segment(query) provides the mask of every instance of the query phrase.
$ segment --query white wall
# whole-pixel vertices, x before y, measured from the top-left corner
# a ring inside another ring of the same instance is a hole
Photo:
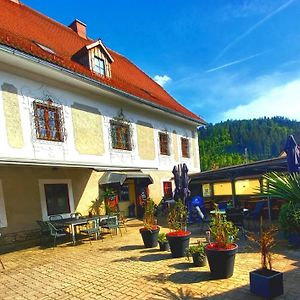
[[[26,78],[8,71],[0,66],[0,86],[5,82],[13,85],[18,89],[21,120],[24,142],[24,148],[20,149],[11,148],[8,143],[5,128],[2,93],[0,91],[0,157],[53,161],[60,161],[84,163],[92,163],[96,166],[105,165],[109,165],[133,167],[154,168],[161,170],[171,170],[174,165],[181,162],[185,162],[191,172],[195,172],[199,171],[199,166],[195,166],[194,161],[194,152],[198,152],[198,147],[192,147],[192,134],[196,132],[196,128],[184,122],[178,117],[178,119],[163,117],[141,107],[139,108],[135,105],[125,104],[110,98],[105,94],[101,97],[98,95],[88,92],[84,92],[52,80],[39,79],[33,75],[27,74]],[[105,154],[101,156],[93,155],[83,155],[78,153],[75,148],[73,127],[71,111],[71,106],[76,103],[93,107],[99,110],[103,117],[103,131]],[[52,98],[55,102],[63,105],[63,110],[67,135],[66,139],[63,143],[57,142],[45,141],[36,139],[35,135],[33,119],[33,108],[32,104],[35,99],[45,100],[48,97]],[[133,126],[133,136],[134,148],[130,152],[111,149],[110,142],[109,129],[110,119],[119,114],[121,107],[126,118],[132,122]],[[152,124],[155,131],[155,137],[156,157],[154,161],[146,161],[139,158],[137,146],[136,122],[140,120]],[[173,144],[171,140],[171,157],[164,157],[159,155],[159,145],[158,132],[167,130],[170,134],[175,130],[179,136],[177,141],[179,161],[175,161],[172,152]],[[181,158],[181,149],[180,136],[188,137],[190,140],[190,158]]]

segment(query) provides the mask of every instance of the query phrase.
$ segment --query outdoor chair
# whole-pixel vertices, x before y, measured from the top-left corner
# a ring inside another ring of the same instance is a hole
[[[101,225],[101,228],[106,229],[110,232],[112,238],[113,236],[112,231],[115,231],[116,235],[117,233],[118,228],[122,237],[122,232],[118,222],[118,218],[116,216],[110,215],[112,216],[109,216],[105,223]]]
[[[46,222],[39,220],[36,221],[40,228],[40,244],[42,244],[42,241],[43,237],[47,237],[47,239],[50,235],[50,231],[49,227]]]
[[[218,206],[219,210],[226,210],[227,206],[227,202],[220,202],[219,204],[218,202]]]
[[[244,219],[243,208],[227,208],[226,211],[226,218],[229,222],[230,221],[236,226],[240,228],[241,228],[242,232],[244,236],[245,237],[246,237],[245,233],[244,224]]]
[[[250,223],[250,221],[259,221],[260,217],[262,216],[263,208],[265,207],[266,203],[265,201],[258,201],[260,202],[256,202],[254,210],[249,212],[248,215],[245,216],[245,220],[248,220],[248,226]]]
[[[62,229],[58,229],[49,221],[46,222],[46,223],[48,227],[50,232],[50,237],[51,235],[54,239],[54,242],[53,247],[57,246],[56,245],[57,238],[62,238],[66,236],[67,236],[68,233]]]
[[[88,222],[85,229],[80,230],[80,232],[88,235],[90,243],[91,243],[91,238],[94,234],[96,241],[101,235],[101,229],[99,223],[99,219],[95,219],[88,221]]]
[[[124,217],[124,212],[120,212],[116,213],[118,221],[119,229],[122,228],[124,228],[127,233],[127,227],[126,223],[127,221],[125,215]]]

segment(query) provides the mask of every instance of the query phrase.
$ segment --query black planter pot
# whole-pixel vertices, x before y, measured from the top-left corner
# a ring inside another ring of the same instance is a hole
[[[140,231],[144,244],[145,247],[148,248],[152,248],[157,247],[158,241],[158,234],[160,230],[159,226],[157,229],[152,230],[141,228]]]
[[[194,266],[197,267],[202,267],[206,266],[207,262],[206,257],[199,256],[201,255],[198,253],[194,253],[192,254],[193,262]]]
[[[169,236],[167,233],[167,237],[169,244],[170,248],[172,257],[174,258],[183,257],[186,255],[186,251],[189,247],[189,243],[191,232],[188,233],[190,234],[183,236],[173,236],[175,235]]]
[[[170,248],[168,241],[162,242],[158,241],[159,247],[161,251],[168,251]]]
[[[235,258],[235,255],[238,249],[238,245],[234,244],[236,248],[230,249],[211,249],[206,247],[205,249],[212,277],[215,279],[221,279],[230,278],[233,274]]]
[[[250,289],[251,293],[255,294],[262,297],[266,299],[272,299],[283,294],[283,273],[272,270],[263,269],[260,269],[250,272]]]

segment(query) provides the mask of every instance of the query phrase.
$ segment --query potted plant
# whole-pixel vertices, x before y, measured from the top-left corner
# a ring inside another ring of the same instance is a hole
[[[198,267],[202,267],[206,265],[206,261],[205,244],[199,241],[198,240],[197,245],[191,246],[187,249],[186,254],[188,261],[192,256],[194,266]]]
[[[172,256],[175,258],[180,257],[184,257],[187,249],[189,247],[189,243],[191,232],[186,230],[187,218],[187,210],[185,206],[179,198],[173,207],[170,211],[168,215],[168,224],[170,231],[167,235],[167,239],[169,243]]]
[[[166,233],[159,233],[158,237],[158,241],[159,247],[161,251],[168,251],[170,249],[168,241],[166,235]]]
[[[208,238],[209,244],[205,248],[206,253],[212,277],[216,279],[227,278],[231,277],[233,274],[235,258],[235,255],[238,249],[238,244],[233,243],[237,236],[238,232],[238,228],[231,222],[226,220],[226,215],[221,213],[216,204],[215,206],[215,213],[210,223],[209,237]],[[214,243],[210,241],[210,235],[214,239]]]
[[[277,231],[277,228],[273,226],[265,230],[263,230],[261,225],[261,230],[259,236],[252,234],[248,235],[249,240],[259,245],[260,250],[261,254],[261,268],[250,272],[250,291],[255,294],[259,296],[263,297],[267,299],[271,299],[278,296],[283,294],[283,273],[279,272],[272,269],[272,255],[271,250],[275,244],[275,235]]]
[[[144,223],[144,227],[140,229],[140,233],[142,237],[144,244],[145,248],[150,248],[157,247],[158,241],[158,236],[160,228],[157,226],[155,216],[154,217],[155,209],[155,205],[154,201],[150,198],[147,198],[145,205],[145,209],[143,221]]]
[[[262,195],[269,196],[287,201],[281,206],[279,214],[279,223],[281,228],[284,232],[290,244],[295,247],[300,246],[300,174],[296,174],[296,173],[284,175],[274,172],[267,174],[263,176],[265,184],[263,186]]]

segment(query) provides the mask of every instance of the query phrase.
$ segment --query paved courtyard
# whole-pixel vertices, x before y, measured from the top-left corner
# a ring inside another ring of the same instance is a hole
[[[92,241],[92,245],[87,240],[76,246],[61,244],[54,249],[50,248],[43,249],[36,247],[0,255],[6,268],[2,271],[0,265],[0,299],[6,300],[11,299],[140,299],[260,299],[249,293],[249,271],[259,267],[260,258],[258,254],[246,248],[241,244],[240,250],[236,257],[235,272],[233,278],[222,280],[211,280],[208,266],[203,268],[195,267],[184,258],[173,259],[169,252],[161,252],[157,249],[144,249],[138,229],[142,223],[136,220],[129,221],[128,232],[111,238],[108,234],[102,241]],[[284,282],[285,294],[277,299],[300,299],[300,289],[299,252],[295,250],[286,250],[274,256],[274,269],[284,271]],[[190,242],[194,244],[201,235],[199,228],[193,228],[193,237]],[[162,228],[166,233],[168,228]]]

